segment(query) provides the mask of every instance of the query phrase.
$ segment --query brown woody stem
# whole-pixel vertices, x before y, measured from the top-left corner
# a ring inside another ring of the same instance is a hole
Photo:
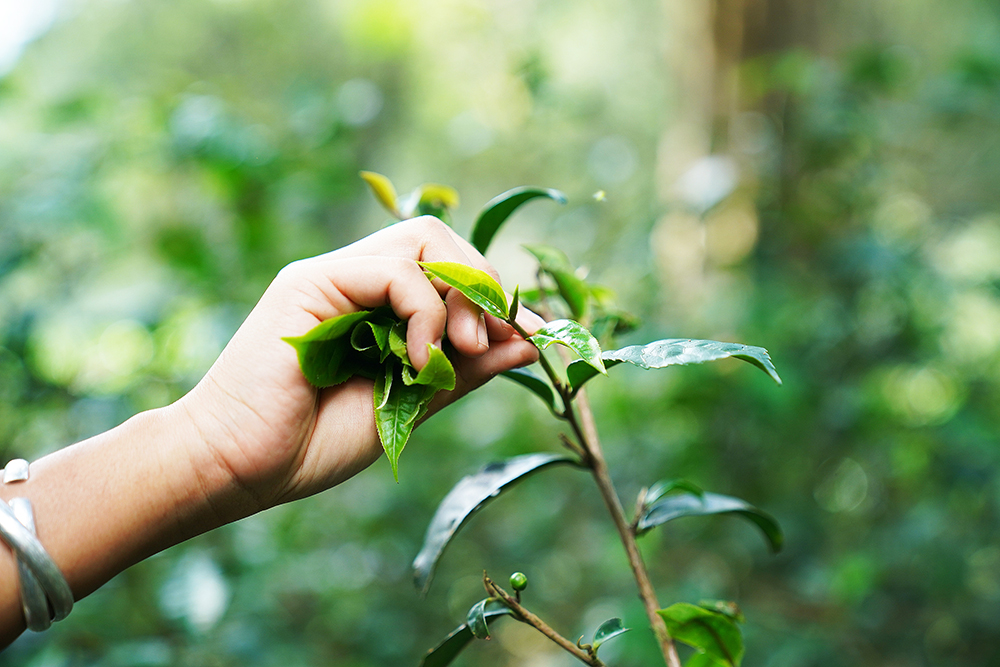
[[[499,598],[513,613],[517,619],[533,627],[552,641],[581,661],[593,667],[605,667],[603,662],[596,655],[592,655],[558,633],[536,615],[529,611],[517,600],[494,582],[484,573],[484,586],[488,595]]]

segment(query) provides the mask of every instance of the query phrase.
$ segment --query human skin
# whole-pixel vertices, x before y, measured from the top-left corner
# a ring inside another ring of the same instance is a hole
[[[356,377],[338,386],[318,390],[303,378],[294,349],[280,339],[302,334],[326,319],[356,310],[387,305],[408,322],[407,347],[418,370],[427,362],[427,343],[440,346],[446,332],[457,376],[456,390],[435,396],[429,416],[499,373],[537,360],[537,350],[505,323],[486,315],[454,288],[426,278],[416,261],[448,261],[465,263],[500,277],[477,251],[436,218],[422,217],[396,224],[339,250],[290,264],[278,274],[210,370],[194,389],[172,405],[141,413],[109,431],[57,451],[32,463],[29,481],[0,485],[0,499],[25,496],[32,501],[39,539],[63,573],[78,600],[136,562],[201,533],[283,503],[307,497],[341,483],[370,465],[383,453],[375,426],[371,381]],[[0,646],[6,646],[24,630],[14,557],[9,549],[0,545]],[[517,322],[530,334],[542,325],[542,320],[522,307]]]

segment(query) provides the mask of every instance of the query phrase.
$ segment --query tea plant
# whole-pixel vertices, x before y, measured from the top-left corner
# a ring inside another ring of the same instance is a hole
[[[762,531],[773,551],[781,549],[783,534],[773,517],[738,498],[707,492],[685,480],[659,481],[640,490],[633,518],[627,517],[611,479],[584,385],[622,362],[649,370],[734,357],[755,365],[780,384],[779,377],[765,348],[707,340],[671,339],[607,350],[615,335],[634,328],[634,319],[617,309],[612,291],[582,279],[563,252],[545,245],[526,248],[538,261],[538,287],[523,293],[516,287],[510,301],[491,275],[465,265],[446,262],[421,263],[429,279],[439,279],[463,293],[486,313],[503,320],[538,347],[541,375],[526,368],[503,374],[543,400],[553,416],[567,426],[558,439],[568,454],[533,453],[490,464],[461,480],[444,498],[429,525],[422,549],[413,562],[415,584],[426,592],[441,554],[465,522],[493,499],[525,477],[562,464],[590,473],[620,538],[652,631],[668,667],[680,667],[677,641],[694,648],[686,667],[739,666],[744,650],[740,627],[743,617],[735,603],[719,601],[679,602],[661,608],[638,548],[637,539],[654,528],[679,517],[733,514],[751,521]],[[397,481],[399,454],[436,391],[455,387],[455,372],[445,352],[432,346],[428,363],[416,373],[406,352],[406,324],[385,307],[338,316],[289,341],[296,348],[304,374],[317,387],[337,384],[356,374],[372,379],[377,430]],[[521,602],[528,578],[517,572],[509,578],[512,594],[484,573],[483,584],[488,596],[471,607],[464,622],[424,656],[421,667],[442,667],[451,663],[473,638],[489,638],[489,622],[506,615],[533,627],[582,662],[594,666],[604,665],[598,654],[602,644],[629,631],[617,617],[598,626],[589,642],[567,640]],[[449,223],[459,196],[450,187],[432,184],[422,186],[400,199],[390,181],[380,174],[361,173],[379,202],[399,220],[430,213]],[[565,203],[565,197],[556,190],[524,187],[508,191],[489,202],[476,218],[469,240],[484,255],[502,224],[524,203],[540,197]],[[522,301],[551,321],[530,336],[516,323],[516,315]],[[558,363],[545,350],[559,345]]]

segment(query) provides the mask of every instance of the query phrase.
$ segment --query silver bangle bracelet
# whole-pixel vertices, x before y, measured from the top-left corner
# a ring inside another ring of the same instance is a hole
[[[73,595],[63,575],[35,535],[33,512],[28,498],[12,498],[9,505],[0,501],[0,536],[14,551],[18,566],[22,604],[28,628],[35,631],[46,630],[52,622],[66,618],[73,606]],[[28,463],[20,458],[10,462],[4,470],[3,484],[28,480]]]

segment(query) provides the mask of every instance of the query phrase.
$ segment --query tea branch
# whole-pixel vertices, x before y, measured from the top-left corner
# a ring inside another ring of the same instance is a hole
[[[495,583],[484,572],[483,581],[487,594],[500,600],[511,610],[516,619],[530,625],[565,650],[581,661],[593,667],[605,667],[604,663],[599,659],[593,651],[587,651],[561,635],[536,615],[527,609],[516,599]]]
[[[575,451],[582,450],[582,463],[589,467],[621,540],[651,627],[659,643],[666,667],[682,667],[674,642],[664,621],[657,612],[661,608],[637,544],[635,531],[625,514],[605,460],[594,418],[585,390],[581,388],[575,392],[562,381],[541,351],[539,357],[540,364],[559,395],[564,409],[557,415],[569,424],[576,438],[576,443],[563,435],[562,442]],[[530,337],[521,326],[512,320],[508,322],[526,341]],[[574,408],[574,403],[578,406],[579,412]]]

